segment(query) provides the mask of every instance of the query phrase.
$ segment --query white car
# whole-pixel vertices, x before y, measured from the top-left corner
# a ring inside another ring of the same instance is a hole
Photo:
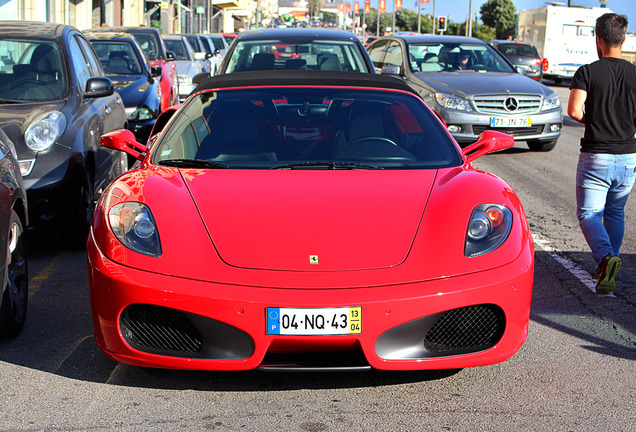
[[[173,53],[175,57],[175,62],[177,70],[179,101],[183,102],[195,87],[192,80],[195,75],[204,72],[205,68],[202,61],[196,59],[194,50],[184,35],[162,35],[167,50]]]

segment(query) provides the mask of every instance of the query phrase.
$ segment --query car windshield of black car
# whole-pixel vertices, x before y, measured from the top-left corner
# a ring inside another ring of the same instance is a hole
[[[359,47],[354,41],[326,40],[303,40],[274,40],[240,41],[235,48],[226,70],[226,73],[250,70],[293,69],[307,69],[341,71],[349,71],[367,73],[369,71]]]
[[[152,157],[153,163],[169,166],[174,159],[183,167],[188,159],[197,160],[197,168],[207,168],[199,161],[208,161],[223,164],[230,168],[267,169],[275,168],[330,169],[416,169],[458,166],[461,162],[459,151],[442,125],[420,100],[410,94],[391,91],[342,88],[265,88],[261,89],[209,91],[190,98],[174,118],[155,146]]]
[[[66,69],[63,65],[61,53],[59,45],[53,41],[18,39],[0,39],[0,99],[32,101],[60,99],[67,91],[68,80]]]

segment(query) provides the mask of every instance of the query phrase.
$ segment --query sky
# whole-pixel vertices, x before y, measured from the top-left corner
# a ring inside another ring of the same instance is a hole
[[[465,21],[468,14],[470,0],[429,0],[429,4],[422,4],[422,14],[433,14],[433,2],[435,2],[435,15],[440,16],[446,15],[453,21]],[[612,12],[627,15],[629,22],[628,31],[636,33],[636,0],[608,0],[607,6]],[[544,6],[548,3],[544,0],[511,0],[516,8],[520,10],[532,9]],[[572,0],[572,6],[600,7],[599,0]],[[474,20],[475,14],[487,0],[472,0],[472,16]],[[416,0],[403,0],[403,7],[417,11]],[[386,0],[386,9],[388,13],[392,13],[394,6],[394,0]],[[378,0],[370,0],[371,7],[378,8]],[[567,5],[567,0],[555,1]],[[362,8],[365,0],[359,0]]]

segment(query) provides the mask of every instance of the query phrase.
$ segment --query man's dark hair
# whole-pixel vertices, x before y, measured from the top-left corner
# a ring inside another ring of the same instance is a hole
[[[596,22],[596,35],[606,42],[609,46],[613,47],[620,46],[624,41],[628,25],[628,20],[626,16],[613,13],[606,13],[598,18]]]

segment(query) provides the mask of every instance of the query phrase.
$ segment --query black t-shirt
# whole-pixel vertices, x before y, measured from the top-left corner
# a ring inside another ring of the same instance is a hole
[[[581,152],[620,154],[636,153],[636,140],[633,136],[636,132],[636,66],[625,60],[611,57],[607,57],[579,68],[573,78],[570,89],[581,89],[587,92],[584,117],[585,131],[581,143]]]

